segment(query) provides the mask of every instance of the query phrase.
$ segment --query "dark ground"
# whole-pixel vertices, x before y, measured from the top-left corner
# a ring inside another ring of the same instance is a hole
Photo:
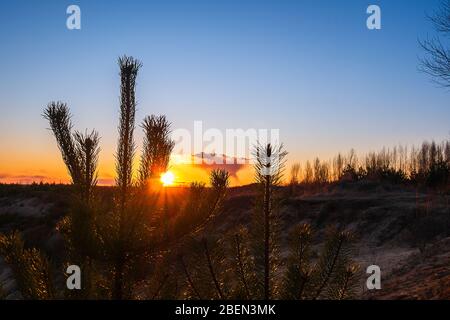
[[[293,192],[287,187],[281,188],[280,192],[285,200],[279,212],[281,221],[283,235],[287,235],[290,229],[297,224],[307,222],[313,226],[316,232],[315,246],[320,247],[327,227],[332,225],[353,230],[358,237],[354,259],[360,263],[363,276],[359,298],[370,299],[450,299],[450,215],[449,196],[432,193],[409,186],[380,185],[374,182],[361,182],[333,184],[325,187],[310,189],[299,188]],[[0,233],[7,233],[13,230],[21,230],[27,245],[40,248],[54,261],[60,260],[64,247],[62,238],[55,229],[57,222],[67,213],[70,194],[70,187],[58,185],[44,185],[22,186],[0,185]],[[223,234],[241,225],[246,225],[250,223],[255,195],[253,186],[230,188],[223,210],[207,226],[204,232],[211,234]],[[365,268],[371,264],[379,265],[382,272],[382,290],[369,292],[365,288]],[[0,283],[10,299],[19,298],[11,271],[0,259]],[[112,188],[102,187],[98,192],[104,197],[111,197]],[[174,197],[183,197],[185,191],[177,190]]]

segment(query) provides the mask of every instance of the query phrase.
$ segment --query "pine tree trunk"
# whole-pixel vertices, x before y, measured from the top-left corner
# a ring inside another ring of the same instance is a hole
[[[205,256],[207,260],[208,268],[217,292],[219,299],[223,300],[224,298],[222,291],[220,287],[220,284],[216,276],[216,274],[213,267],[206,239],[204,239],[203,242],[203,244],[205,252]]]
[[[270,212],[271,208],[270,207],[271,201],[270,186],[271,182],[270,179],[270,175],[266,175],[265,178],[264,203],[264,263],[264,267],[265,271],[264,278],[264,299],[269,301],[270,297]]]

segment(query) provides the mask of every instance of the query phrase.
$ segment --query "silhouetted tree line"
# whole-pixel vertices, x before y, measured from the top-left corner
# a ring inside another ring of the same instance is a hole
[[[363,180],[385,181],[393,183],[411,183],[438,189],[448,189],[450,182],[450,142],[447,140],[440,143],[432,142],[425,142],[419,147],[413,147],[409,150],[405,146],[400,146],[389,149],[384,148],[378,152],[371,152],[358,159],[353,149],[346,155],[339,154],[330,161],[322,161],[317,158],[312,162],[307,161],[303,167],[300,163],[294,164],[291,169],[290,185],[302,184],[313,185],[321,185],[332,182],[344,180],[350,180],[354,181]]]

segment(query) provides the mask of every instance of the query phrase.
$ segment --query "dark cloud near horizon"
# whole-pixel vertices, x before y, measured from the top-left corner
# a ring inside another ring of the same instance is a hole
[[[224,155],[208,154],[204,153],[200,153],[193,156],[193,161],[192,166],[204,170],[208,170],[221,169],[225,170],[229,172],[230,176],[237,179],[237,173],[244,168],[250,165],[249,159],[233,157],[231,157]]]
[[[0,173],[0,179],[40,179],[44,180],[51,179],[50,177],[42,175],[13,175],[4,173]]]
[[[58,179],[51,177],[43,175],[26,175],[22,174],[20,175],[16,175],[4,173],[0,173],[0,182],[13,183],[20,183],[18,184],[24,183],[26,184],[36,182],[36,183],[43,182],[60,182],[65,179]]]

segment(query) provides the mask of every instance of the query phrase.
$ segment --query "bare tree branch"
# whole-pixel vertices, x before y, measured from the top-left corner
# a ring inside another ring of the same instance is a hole
[[[420,59],[420,63],[419,70],[431,76],[436,84],[446,88],[450,88],[450,51],[443,41],[442,37],[436,36],[437,37],[427,39],[422,41],[418,41],[425,53],[424,57]],[[444,38],[450,38],[450,0],[441,1],[441,7],[432,15],[428,17],[436,31]]]

